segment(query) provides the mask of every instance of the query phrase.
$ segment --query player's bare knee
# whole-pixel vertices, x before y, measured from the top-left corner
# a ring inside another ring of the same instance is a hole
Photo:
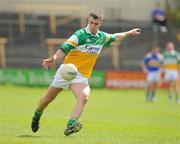
[[[88,99],[88,95],[82,95],[80,99],[80,101],[84,103],[85,105],[87,103]]]
[[[88,96],[85,96],[83,100],[84,103],[87,103],[88,101]]]

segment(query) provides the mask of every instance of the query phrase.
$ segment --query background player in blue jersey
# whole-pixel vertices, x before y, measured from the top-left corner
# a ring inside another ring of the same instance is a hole
[[[144,58],[141,65],[142,67],[143,73],[144,71],[147,75],[147,86],[146,101],[154,101],[155,99],[155,92],[158,84],[160,80],[161,70],[162,56],[160,53],[160,51],[159,47],[155,46],[157,47],[153,47],[151,52],[147,53]]]

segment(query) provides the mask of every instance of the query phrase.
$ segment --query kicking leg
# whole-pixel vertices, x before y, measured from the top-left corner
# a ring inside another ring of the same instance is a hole
[[[71,88],[73,92],[76,97],[77,102],[76,103],[72,113],[70,119],[67,124],[67,128],[65,130],[64,134],[67,136],[73,133],[80,131],[80,130],[82,126],[82,125],[79,121],[78,123],[78,119],[81,115],[83,111],[84,107],[88,100],[88,97],[90,93],[90,89],[89,86],[83,83],[77,83],[73,84],[69,87]]]

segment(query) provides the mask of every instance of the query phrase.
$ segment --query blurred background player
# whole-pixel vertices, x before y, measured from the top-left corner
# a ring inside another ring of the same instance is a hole
[[[173,99],[173,94],[172,89],[174,89],[175,90],[176,100],[177,103],[180,103],[180,98],[179,96],[180,92],[180,88],[178,80],[179,80],[180,63],[180,55],[175,49],[175,47],[173,43],[172,42],[168,42],[166,45],[166,51],[163,52],[163,64],[164,74],[164,78],[168,85],[168,97],[170,101]]]
[[[152,48],[151,52],[147,53],[144,58],[142,64],[141,64],[143,72],[146,73],[147,79],[146,77],[147,83],[147,88],[146,97],[146,101],[150,101],[151,102],[155,100],[155,92],[157,88],[158,84],[160,80],[161,71],[162,55],[160,54],[160,50],[158,46],[156,46]]]
[[[85,28],[78,30],[66,41],[59,47],[60,49],[56,52],[52,58],[46,59],[44,60],[42,65],[46,70],[54,62],[64,58],[64,63],[70,63],[75,64],[79,72],[76,78],[71,81],[67,81],[63,79],[60,73],[60,67],[57,71],[53,80],[46,93],[40,100],[37,108],[35,112],[33,117],[31,126],[34,133],[39,129],[39,121],[43,111],[48,105],[51,102],[55,99],[58,94],[64,89],[70,88],[73,92],[75,96],[77,101],[74,108],[66,127],[64,134],[67,136],[73,133],[77,132],[81,129],[82,125],[78,120],[82,113],[85,105],[87,101],[90,94],[90,88],[88,83],[88,79],[90,76],[97,58],[104,45],[109,46],[111,42],[116,41],[120,41],[129,36],[138,35],[142,32],[139,28],[133,29],[129,31],[121,33],[110,34],[103,32],[99,30],[103,20],[103,15],[99,12],[95,11],[90,13],[88,19],[88,24]]]

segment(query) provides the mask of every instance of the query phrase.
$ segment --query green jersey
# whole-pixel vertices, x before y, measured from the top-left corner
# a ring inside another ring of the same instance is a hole
[[[175,50],[171,52],[171,53],[167,51],[163,52],[163,59],[164,69],[169,70],[177,70],[178,69],[178,65],[180,62],[180,54],[176,51]]]
[[[116,36],[113,34],[109,34],[102,31],[98,31],[95,35],[91,33],[88,26],[85,28],[81,29],[77,31],[66,41],[61,45],[60,46],[60,47],[66,54],[65,58],[64,63],[71,63],[75,65],[78,69],[79,72],[84,76],[88,78],[89,78],[93,69],[95,63],[99,54],[104,46],[108,46],[112,43],[111,42],[115,40]]]

